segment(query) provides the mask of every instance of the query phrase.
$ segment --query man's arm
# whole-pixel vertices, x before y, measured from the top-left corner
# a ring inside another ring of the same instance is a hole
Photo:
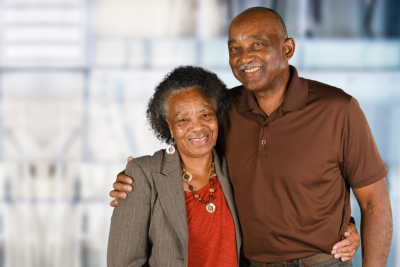
[[[362,254],[363,267],[375,266],[385,266],[390,249],[393,228],[391,207],[388,190],[385,177],[377,182],[367,186],[353,190],[355,196],[359,204],[361,211],[361,232]]]

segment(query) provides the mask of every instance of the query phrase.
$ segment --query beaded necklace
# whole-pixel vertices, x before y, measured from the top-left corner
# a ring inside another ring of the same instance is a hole
[[[209,170],[210,177],[209,180],[210,186],[209,191],[210,195],[208,201],[201,199],[199,194],[195,193],[193,187],[190,183],[191,179],[193,178],[191,173],[185,171],[184,167],[183,166],[181,162],[182,174],[182,180],[188,184],[189,189],[192,193],[194,197],[200,201],[201,203],[206,204],[206,210],[210,213],[214,213],[216,209],[215,205],[211,202],[213,198],[214,188],[214,183],[213,178],[216,177],[215,166],[214,168],[214,163],[213,161],[211,167]]]

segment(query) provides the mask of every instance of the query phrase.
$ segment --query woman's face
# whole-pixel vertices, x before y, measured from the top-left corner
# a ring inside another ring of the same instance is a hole
[[[216,143],[218,134],[218,124],[214,105],[213,101],[205,98],[199,89],[193,87],[176,92],[169,95],[166,102],[168,113],[168,117],[167,121],[171,135],[174,139],[180,154],[183,156],[198,158],[209,154]]]

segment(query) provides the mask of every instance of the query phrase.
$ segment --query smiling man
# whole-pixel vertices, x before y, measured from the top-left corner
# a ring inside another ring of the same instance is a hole
[[[353,191],[361,208],[362,219],[361,227],[363,266],[385,266],[391,242],[392,228],[391,209],[385,177],[387,170],[379,154],[366,119],[356,100],[340,89],[314,81],[299,77],[296,69],[287,63],[295,52],[295,41],[287,37],[286,28],[280,16],[273,10],[258,7],[246,10],[234,18],[230,26],[228,43],[231,69],[234,75],[243,85],[230,90],[236,99],[220,134],[220,142],[225,150],[238,213],[243,233],[243,253],[253,266],[351,266],[351,261],[343,262],[331,255],[332,244],[339,242],[351,215],[350,200],[350,187]],[[118,190],[126,190],[126,185],[117,181],[113,187]],[[342,257],[352,258],[354,251],[343,250]],[[124,197],[123,192],[111,191],[111,197]],[[128,177],[119,174],[118,181],[132,182]]]
[[[330,245],[338,240],[341,231],[350,219],[350,186],[360,205],[362,216],[361,232],[363,253],[363,266],[385,266],[390,246],[392,228],[390,203],[385,178],[387,171],[377,149],[367,122],[356,100],[341,90],[318,82],[298,77],[296,69],[287,63],[295,51],[294,39],[287,37],[285,26],[277,13],[264,8],[251,8],[238,15],[231,23],[228,43],[231,66],[234,76],[244,85],[233,89],[236,99],[227,121],[223,128],[224,138],[223,143],[228,162],[231,181],[235,190],[235,198],[244,238],[243,248],[245,256],[256,263],[268,263],[281,262],[307,257],[318,251],[329,251]]]

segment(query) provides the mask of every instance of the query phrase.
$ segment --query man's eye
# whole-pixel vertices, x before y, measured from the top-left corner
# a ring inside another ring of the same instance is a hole
[[[206,117],[207,117],[211,114],[204,114],[201,116]]]

